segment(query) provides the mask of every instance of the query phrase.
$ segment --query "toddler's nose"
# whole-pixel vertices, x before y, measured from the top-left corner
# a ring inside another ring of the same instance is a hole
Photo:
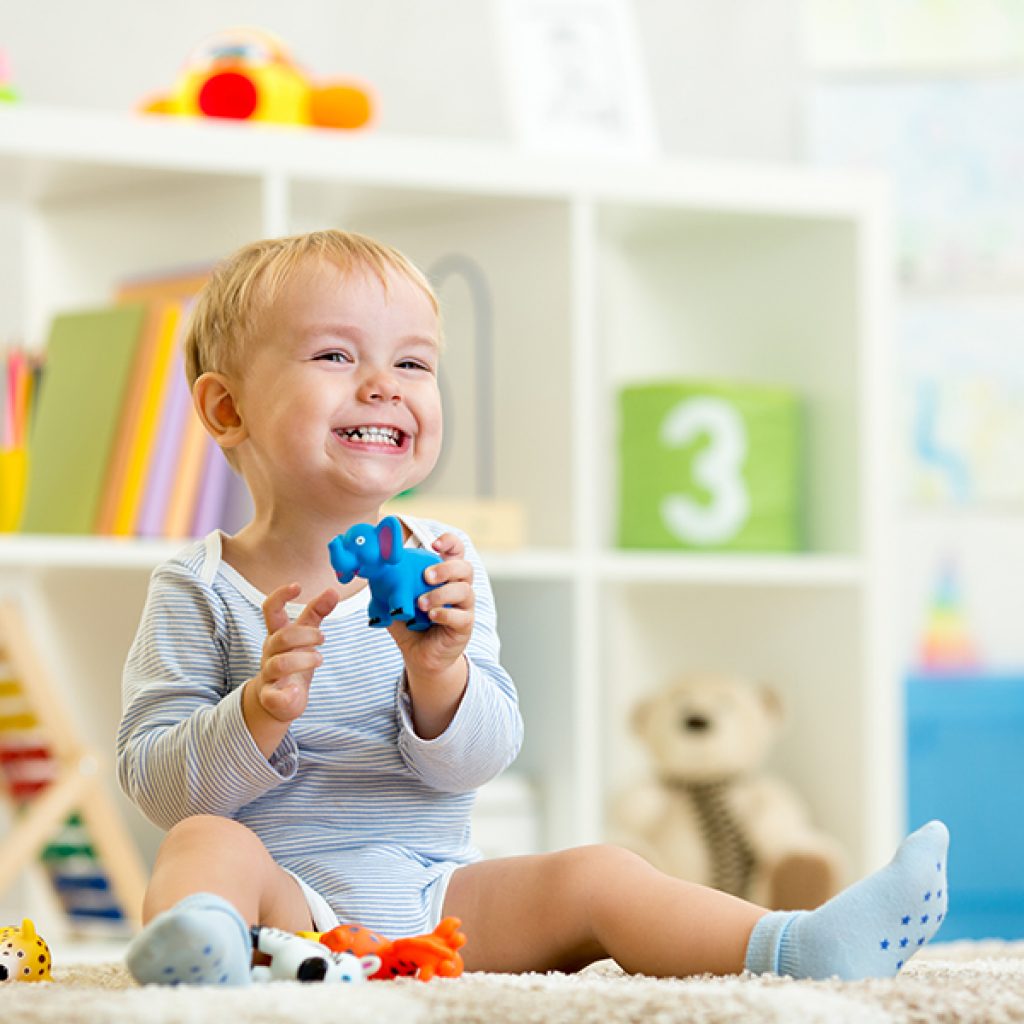
[[[360,397],[365,401],[398,401],[401,397],[401,391],[397,379],[389,371],[381,370],[367,372],[360,386]]]

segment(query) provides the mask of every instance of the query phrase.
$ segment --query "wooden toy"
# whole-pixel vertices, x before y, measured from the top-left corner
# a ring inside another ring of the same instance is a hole
[[[21,607],[13,601],[0,601],[0,799],[7,798],[18,810],[11,829],[0,837],[0,895],[15,882],[20,870],[41,856],[62,907],[72,924],[120,922],[133,927],[139,927],[146,876],[139,854],[100,776],[97,758],[81,739],[70,712],[52,682]]]

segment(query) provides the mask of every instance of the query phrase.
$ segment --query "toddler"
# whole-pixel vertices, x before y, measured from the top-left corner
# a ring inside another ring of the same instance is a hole
[[[514,971],[574,970],[608,956],[630,971],[676,976],[749,970],[809,978],[890,976],[933,935],[945,912],[946,828],[934,821],[906,839],[890,863],[813,912],[771,912],[717,891],[665,876],[626,850],[598,845],[554,853],[481,861],[470,844],[472,793],[515,759],[523,734],[514,685],[500,663],[494,603],[483,565],[467,537],[452,526],[404,518],[405,543],[433,549],[443,560],[426,572],[435,587],[419,600],[433,628],[368,627],[366,582],[338,585],[327,556],[328,541],[356,522],[378,522],[382,503],[425,479],[439,456],[442,428],[437,374],[441,348],[438,304],[425,277],[398,252],[361,235],[326,231],[246,245],[219,267],[195,304],[185,344],[195,410],[252,492],[253,519],[233,537],[215,532],[157,568],[125,670],[123,717],[118,736],[118,775],[125,792],[166,832],[142,908],[146,925],[128,950],[128,966],[139,983],[245,984],[249,979],[252,924],[321,932],[349,920],[394,937],[429,932],[443,916],[458,916],[470,940],[462,952],[469,970]]]

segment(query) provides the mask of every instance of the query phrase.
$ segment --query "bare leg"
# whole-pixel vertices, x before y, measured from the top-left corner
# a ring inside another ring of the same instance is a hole
[[[477,863],[457,870],[450,881],[443,913],[460,918],[469,941],[462,951],[467,969],[510,972],[578,969],[603,957],[613,957],[625,970],[659,976],[683,976],[701,973],[729,974],[742,972],[749,935],[766,910],[718,891],[666,876],[629,851],[611,846],[588,846],[557,853],[499,859]]]
[[[313,924],[305,898],[296,880],[275,863],[259,838],[249,829],[232,820],[216,816],[201,815],[185,819],[171,829],[160,848],[143,906],[143,920],[147,923],[158,914],[172,907],[185,897],[197,892],[209,892],[221,896],[234,906],[248,923],[270,925],[289,931],[310,930]]]

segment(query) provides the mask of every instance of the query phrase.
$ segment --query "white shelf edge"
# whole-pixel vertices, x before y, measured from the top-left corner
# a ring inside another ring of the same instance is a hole
[[[723,161],[668,158],[648,160],[533,155],[507,142],[337,132],[329,130],[81,109],[77,110],[20,104],[0,106],[0,153],[6,157],[103,164],[171,172],[258,175],[272,171],[298,181],[319,181],[507,196],[567,199],[585,192],[596,200],[645,205],[697,205],[718,210],[819,217],[856,216],[874,201],[881,178],[869,172],[824,171],[784,162],[737,164]]]
[[[152,569],[195,541],[189,538],[179,540],[52,535],[8,534],[0,536],[0,569],[92,568],[97,569]],[[490,576],[496,580],[573,578],[576,563],[571,553],[563,550],[524,549],[517,551],[485,551],[480,553]]]
[[[774,555],[741,554],[733,555],[662,552],[617,552],[604,555],[599,561],[599,577],[606,582],[649,584],[666,583],[713,585],[786,586],[859,586],[865,581],[865,569],[861,561],[853,556],[814,554]]]
[[[864,565],[855,557],[808,554],[786,555],[714,555],[668,552],[611,552],[586,562],[597,569],[597,579],[606,582],[633,583],[691,583],[731,585],[799,586],[857,586],[865,580]],[[99,570],[152,569],[194,541],[188,538],[179,540],[50,535],[0,534],[0,569],[37,569],[90,568]],[[583,557],[569,549],[526,549],[479,552],[493,581],[549,579],[570,581],[577,577],[585,563]]]
[[[152,569],[192,542],[190,538],[177,540],[55,535],[8,534],[0,536],[0,569],[79,568],[112,569]]]
[[[572,552],[562,549],[524,549],[520,550],[496,551],[483,550],[479,553],[492,580],[529,580],[540,579],[569,581],[576,575],[578,562]]]

